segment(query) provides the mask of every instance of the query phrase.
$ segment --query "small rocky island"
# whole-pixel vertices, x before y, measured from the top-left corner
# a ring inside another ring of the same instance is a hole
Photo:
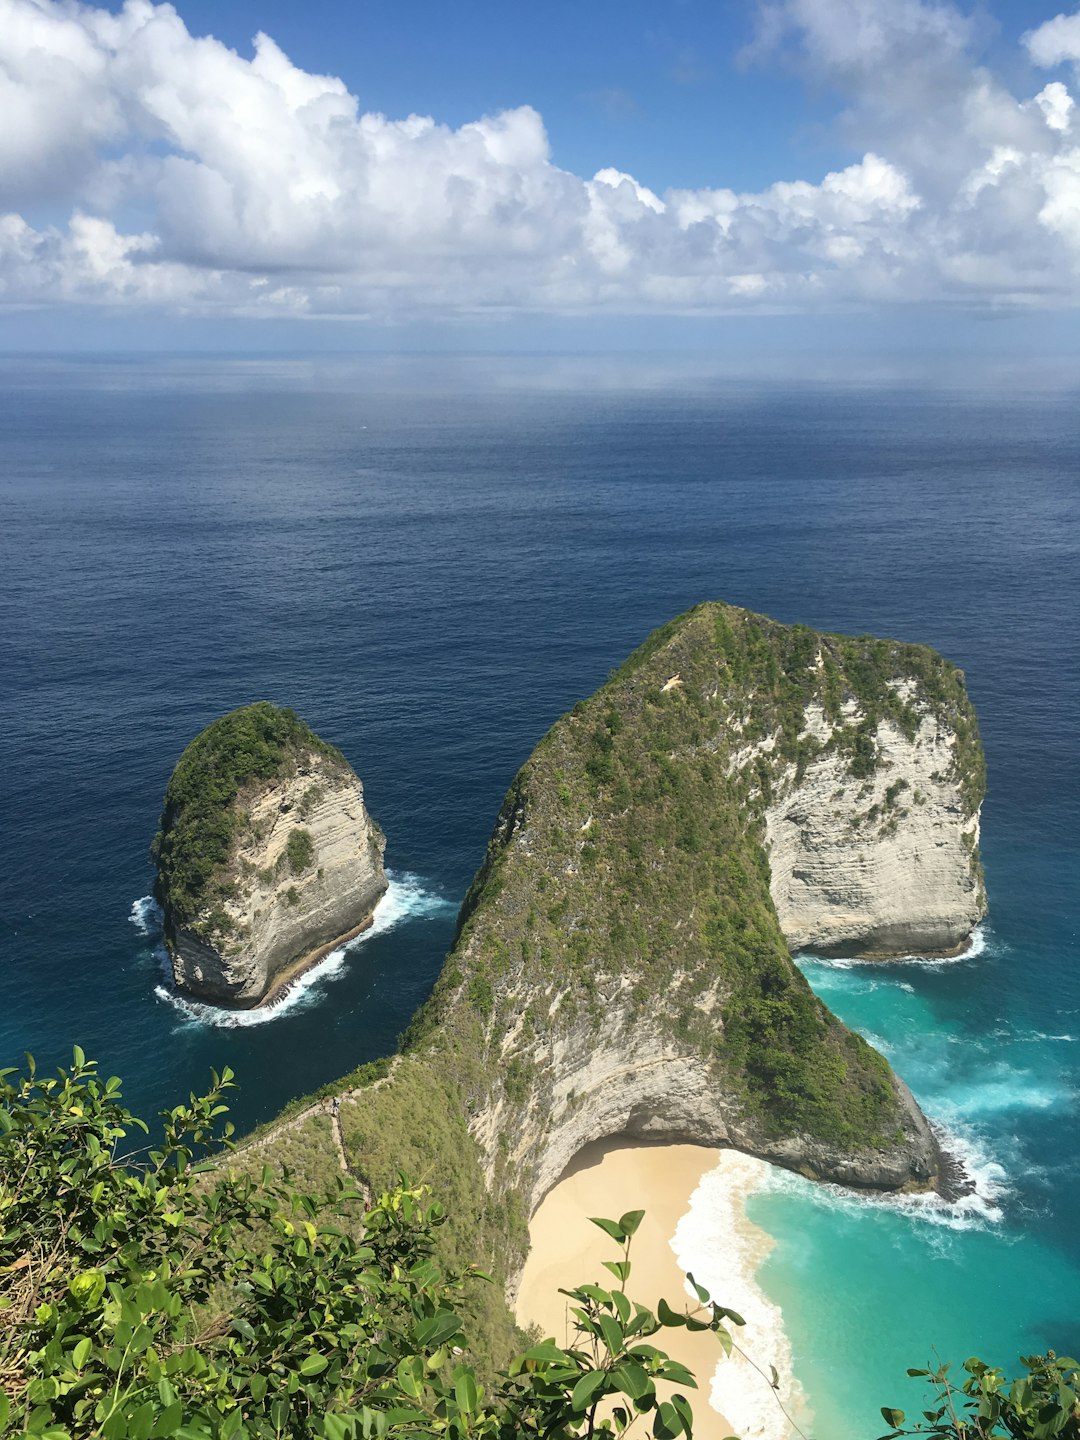
[[[167,786],[161,823],[152,851],[157,866],[156,897],[163,908],[165,939],[178,989],[215,1004],[245,1009],[270,1002],[288,982],[335,947],[355,937],[371,924],[374,908],[388,887],[382,859],[386,839],[366,809],[361,782],[341,753],[319,737],[291,710],[261,702],[232,711],[207,727],[185,748]]]

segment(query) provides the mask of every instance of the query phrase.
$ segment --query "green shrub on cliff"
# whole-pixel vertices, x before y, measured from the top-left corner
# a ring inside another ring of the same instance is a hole
[[[657,1381],[694,1390],[694,1376],[650,1343],[664,1327],[711,1328],[728,1354],[741,1319],[698,1287],[699,1307],[674,1309],[661,1299],[655,1314],[626,1298],[630,1245],[642,1212],[597,1222],[621,1249],[607,1267],[618,1283],[586,1284],[566,1293],[578,1325],[573,1347],[531,1344],[485,1386],[476,1376],[461,1304],[469,1289],[490,1283],[470,1267],[448,1272],[434,1258],[444,1214],[425,1189],[403,1181],[369,1205],[339,1175],[328,1193],[310,1195],[286,1176],[252,1175],[197,1161],[222,1133],[227,1070],[209,1093],[165,1114],[161,1143],[116,1154],[148,1128],[122,1105],[119,1080],[102,1081],[77,1048],[72,1069],[54,1078],[0,1071],[0,1435],[42,1440],[394,1440],[560,1440],[634,1430],[663,1440],[692,1435],[693,1413],[686,1395],[658,1396]],[[907,1372],[933,1388],[936,1400],[911,1427],[900,1409],[882,1408],[892,1440],[914,1435],[956,1440],[1080,1440],[1077,1361],[1052,1354],[1025,1358],[1015,1379],[973,1357],[957,1387],[944,1366]]]
[[[702,1292],[694,1314],[661,1305],[660,1317],[625,1298],[629,1245],[641,1212],[601,1224],[622,1249],[615,1290],[588,1284],[568,1293],[579,1325],[573,1349],[546,1342],[529,1347],[485,1388],[470,1361],[460,1301],[469,1287],[491,1283],[471,1269],[442,1271],[433,1256],[444,1213],[425,1190],[404,1180],[369,1206],[340,1176],[330,1195],[310,1195],[267,1171],[260,1177],[194,1162],[219,1135],[227,1070],[207,1095],[166,1113],[163,1142],[116,1159],[117,1150],[147,1127],[122,1106],[119,1080],[102,1081],[77,1049],[72,1069],[51,1079],[0,1071],[0,1432],[50,1440],[233,1440],[233,1436],[275,1440],[367,1440],[444,1435],[449,1440],[504,1440],[620,1432],[642,1415],[656,1440],[691,1434],[692,1414],[684,1394],[658,1398],[658,1380],[693,1389],[693,1375],[648,1342],[666,1325],[711,1328],[730,1351],[726,1320],[741,1322]]]
[[[161,826],[151,851],[158,868],[157,899],[183,917],[193,916],[216,897],[212,883],[216,872],[228,861],[230,848],[242,821],[235,803],[243,788],[289,774],[301,753],[315,751],[347,766],[339,751],[318,737],[294,712],[263,701],[234,710],[209,725],[183,751],[166,788]]]
[[[286,845],[286,852],[289,865],[293,874],[298,875],[310,867],[314,859],[314,845],[310,831],[303,828],[296,828],[289,833]]]

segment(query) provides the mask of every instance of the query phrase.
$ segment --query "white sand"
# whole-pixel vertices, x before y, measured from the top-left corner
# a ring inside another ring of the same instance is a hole
[[[616,1217],[630,1209],[644,1209],[647,1214],[631,1246],[630,1296],[655,1309],[659,1297],[681,1310],[686,1302],[685,1271],[692,1270],[718,1301],[739,1312],[748,1324],[733,1331],[737,1342],[766,1372],[775,1365],[785,1403],[801,1423],[806,1411],[791,1375],[791,1354],[778,1309],[767,1302],[752,1278],[772,1244],[768,1236],[745,1219],[745,1198],[761,1184],[768,1166],[733,1151],[720,1152],[693,1146],[633,1146],[603,1142],[585,1149],[541,1204],[530,1226],[532,1248],[523,1273],[516,1305],[519,1324],[534,1324],[564,1345],[572,1340],[569,1301],[557,1291],[591,1280],[610,1286],[616,1283],[600,1262],[619,1258],[618,1246],[588,1221],[590,1216]],[[652,1341],[695,1372],[700,1389],[689,1392],[695,1413],[695,1436],[703,1440],[723,1440],[734,1433],[744,1440],[787,1440],[790,1430],[768,1382],[736,1354],[726,1359],[714,1334],[672,1329],[659,1332]]]

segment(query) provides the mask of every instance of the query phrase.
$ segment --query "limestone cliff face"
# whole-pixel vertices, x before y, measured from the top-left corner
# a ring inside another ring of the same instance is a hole
[[[853,777],[848,757],[831,746],[837,730],[816,702],[806,709],[804,732],[822,747],[799,776],[794,763],[779,767],[765,815],[765,847],[770,861],[770,890],[784,936],[791,950],[811,949],[824,954],[876,956],[953,954],[966,943],[986,908],[978,860],[979,809],[971,804],[954,761],[957,734],[909,682],[904,688],[905,701],[916,710],[916,725],[907,733],[891,718],[881,719],[868,734],[877,756],[872,773]],[[848,703],[841,724],[860,726],[864,719],[855,701]]]
[[[385,837],[366,811],[361,782],[341,757],[303,727],[286,738],[275,760],[261,766],[277,773],[250,776],[237,772],[232,799],[188,824],[183,797],[168,797],[159,847],[171,863],[161,867],[159,884],[165,909],[165,933],[177,987],[218,1004],[248,1007],[267,1001],[285,983],[332,948],[366,928],[387,884],[382,862]],[[215,825],[225,833],[214,863],[200,879],[193,902],[181,868],[186,855],[197,851]],[[214,755],[202,755],[196,740],[194,757],[176,771],[198,780],[201,763],[211,776],[221,773],[221,744]],[[168,883],[177,871],[182,879]]]

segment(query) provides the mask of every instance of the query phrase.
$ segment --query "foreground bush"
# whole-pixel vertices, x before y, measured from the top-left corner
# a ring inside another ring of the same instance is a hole
[[[694,1388],[693,1376],[648,1342],[664,1325],[713,1328],[730,1349],[723,1321],[736,1317],[708,1301],[693,1316],[662,1305],[660,1317],[627,1299],[628,1251],[641,1212],[601,1224],[623,1249],[611,1266],[618,1288],[587,1285],[569,1293],[580,1326],[577,1348],[563,1350],[549,1341],[525,1350],[485,1393],[466,1357],[468,1342],[455,1306],[465,1285],[492,1283],[476,1272],[442,1274],[432,1257],[442,1209],[408,1182],[367,1206],[350,1181],[341,1181],[332,1195],[309,1196],[266,1169],[259,1177],[196,1159],[229,1133],[222,1096],[233,1078],[226,1070],[208,1094],[165,1114],[162,1144],[142,1151],[130,1147],[148,1128],[122,1105],[119,1079],[103,1081],[77,1048],[72,1069],[54,1078],[0,1071],[0,1432],[50,1440],[269,1437],[476,1437],[556,1437],[621,1430],[641,1414],[657,1440],[691,1434],[692,1414],[685,1396],[657,1397],[657,1380]]]
[[[467,1285],[492,1283],[478,1272],[444,1273],[433,1258],[442,1208],[408,1181],[369,1204],[346,1179],[330,1195],[309,1195],[267,1169],[259,1176],[200,1159],[230,1134],[223,1097],[233,1078],[226,1070],[209,1093],[165,1114],[163,1140],[155,1148],[129,1148],[148,1128],[122,1105],[119,1079],[102,1080],[77,1048],[72,1069],[54,1078],[0,1071],[0,1434],[54,1440],[233,1440],[233,1436],[280,1440],[377,1440],[430,1436],[456,1440],[547,1440],[633,1431],[666,1440],[692,1434],[692,1407],[678,1390],[661,1399],[656,1386],[697,1388],[692,1374],[649,1342],[664,1327],[712,1329],[726,1353],[735,1345],[725,1322],[743,1322],[695,1285],[701,1304],[691,1313],[660,1301],[655,1314],[626,1297],[630,1245],[642,1212],[596,1222],[621,1248],[621,1258],[607,1263],[615,1289],[588,1283],[568,1293],[578,1328],[575,1349],[544,1342],[527,1349],[485,1390],[468,1359],[468,1340],[456,1308]],[[912,1426],[901,1410],[883,1408],[891,1440],[918,1434],[942,1440],[1080,1440],[1080,1366],[1052,1353],[1025,1358],[1018,1378],[970,1358],[958,1386],[946,1367],[908,1372],[932,1388],[936,1400]]]

